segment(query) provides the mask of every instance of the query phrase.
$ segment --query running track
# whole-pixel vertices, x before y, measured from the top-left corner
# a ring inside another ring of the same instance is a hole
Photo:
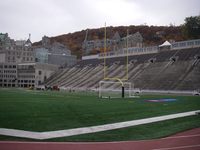
[[[63,142],[11,142],[7,142],[1,141],[0,144],[0,150],[200,150],[200,128],[196,128],[191,130],[180,133],[169,137],[160,139],[152,140],[135,141],[117,142],[97,142],[83,143]]]

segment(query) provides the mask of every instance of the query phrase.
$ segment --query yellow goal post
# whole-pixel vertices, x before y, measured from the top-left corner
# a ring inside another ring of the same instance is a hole
[[[127,50],[121,49],[124,50],[125,54],[125,74],[123,78],[120,78],[116,76],[109,76],[108,69],[108,67],[106,63],[107,62],[106,58],[107,60],[107,44],[106,46],[107,41],[106,34],[107,34],[106,29],[106,22],[105,24],[105,30],[104,34],[105,32],[104,43],[104,53],[103,57],[104,61],[103,66],[104,66],[103,71],[104,72],[103,76],[103,80],[99,82],[99,97],[102,97],[102,92],[105,92],[106,90],[106,89],[102,88],[102,83],[107,83],[111,84],[112,81],[112,84],[117,83],[115,84],[120,84],[121,86],[121,97],[124,98],[125,96],[125,85],[124,83],[126,83],[127,85],[128,82],[124,82],[126,81],[128,81],[128,70],[129,72],[128,67],[128,37],[129,33],[127,29],[127,33],[126,48],[126,49]],[[111,93],[118,91],[113,89]],[[131,84],[129,81],[129,85],[130,85],[129,88],[131,88]],[[108,91],[112,89],[108,89],[107,89]]]

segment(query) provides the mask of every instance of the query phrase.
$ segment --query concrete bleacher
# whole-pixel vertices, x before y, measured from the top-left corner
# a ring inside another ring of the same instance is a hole
[[[53,74],[49,79],[48,78],[46,82],[45,80],[45,84],[48,85],[55,85],[55,84],[58,80],[59,78],[63,76],[67,71],[68,73],[69,68],[65,68],[67,69],[61,69]]]
[[[96,80],[98,73],[102,71],[103,67],[102,66],[98,66],[96,67],[89,73],[77,82],[75,82],[74,87],[76,88],[80,88],[78,87],[83,88],[88,87],[90,83],[91,85],[92,81]],[[102,79],[102,76],[101,77]]]
[[[170,50],[156,53],[128,56],[129,68],[129,78],[128,82],[133,83],[135,88],[150,90],[196,90],[200,88],[200,63],[199,59],[200,53],[200,48],[190,48],[186,49]],[[93,89],[98,88],[99,81],[103,80],[104,72],[103,68],[104,60],[106,63],[107,72],[106,76],[111,77],[118,77],[122,78],[125,77],[125,69],[127,61],[127,57],[125,56],[123,57],[118,57],[106,58],[106,61],[102,58],[97,58],[93,59],[83,60],[79,62],[73,67],[64,69],[54,74],[45,84],[51,86],[55,85],[69,89]]]

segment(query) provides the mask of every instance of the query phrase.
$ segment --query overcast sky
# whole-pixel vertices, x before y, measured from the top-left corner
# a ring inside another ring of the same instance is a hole
[[[105,21],[107,24],[107,26],[134,25],[146,24],[149,25],[168,25],[171,23],[177,25],[184,24],[184,18],[190,16],[200,15],[200,0],[0,0],[0,32],[5,33],[9,33],[10,37],[16,40],[23,39],[27,39],[30,32],[32,42],[41,40],[43,35],[52,36],[56,36],[62,34],[72,33],[78,31],[89,28],[98,28],[104,26]]]

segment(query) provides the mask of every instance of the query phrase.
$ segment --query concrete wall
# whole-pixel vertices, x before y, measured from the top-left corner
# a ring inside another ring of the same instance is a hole
[[[48,59],[48,63],[51,64],[62,66],[71,66],[75,64],[76,62],[76,56],[71,55],[67,56],[69,55],[60,55],[52,54],[47,57],[49,57]]]
[[[35,67],[35,86],[37,86],[43,84],[45,80],[46,80],[54,73],[58,70],[58,66],[50,64],[43,64],[37,63]]]

